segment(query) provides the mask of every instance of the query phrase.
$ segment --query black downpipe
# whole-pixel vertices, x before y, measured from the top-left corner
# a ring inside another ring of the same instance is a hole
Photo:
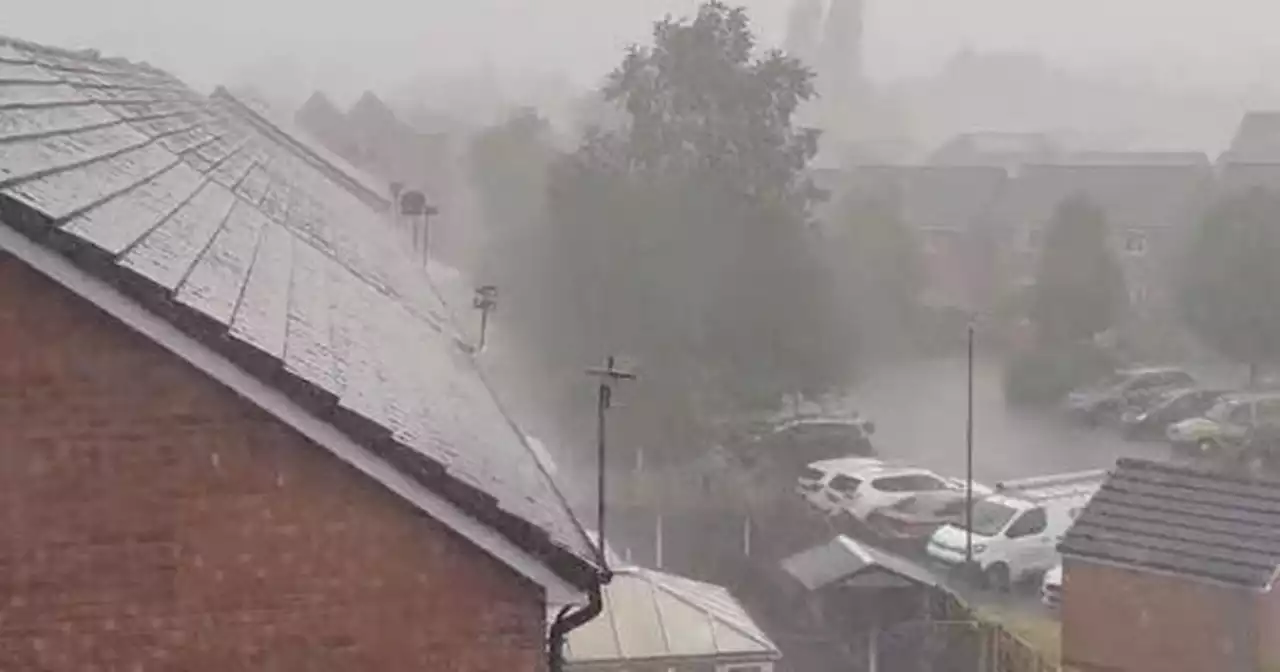
[[[566,605],[558,613],[550,628],[548,659],[548,672],[564,672],[563,648],[564,642],[569,633],[591,621],[603,611],[602,589],[612,578],[612,573],[605,569],[599,576],[597,582],[588,592],[589,600],[587,605],[573,612],[574,605]]]

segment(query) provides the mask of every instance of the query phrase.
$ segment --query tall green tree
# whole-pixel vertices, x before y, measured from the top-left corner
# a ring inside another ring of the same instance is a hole
[[[655,448],[682,450],[702,439],[709,418],[774,405],[787,393],[819,393],[846,383],[847,340],[837,327],[829,269],[821,262],[810,220],[810,206],[821,194],[807,178],[806,166],[816,152],[818,132],[796,126],[791,119],[798,105],[814,95],[810,71],[777,50],[758,54],[745,11],[716,1],[702,3],[694,17],[656,22],[651,45],[632,47],[606,81],[600,96],[623,114],[618,126],[587,131],[578,150],[556,162],[551,175],[546,232],[529,252],[539,257],[540,319],[529,327],[542,356],[560,367],[557,379],[579,385],[583,362],[613,351],[631,356],[643,370],[646,383],[632,389],[628,418],[646,436],[634,438]]]
[[[1280,194],[1270,190],[1255,189],[1221,200],[1206,215],[1192,240],[1185,263],[1180,301],[1187,324],[1202,339],[1223,354],[1250,367],[1251,381],[1259,365],[1276,361],[1280,356],[1280,258]]]
[[[551,125],[533,109],[522,107],[502,122],[483,130],[471,139],[467,153],[470,182],[476,194],[486,234],[476,275],[494,283],[512,274],[507,272],[520,257],[518,251],[528,244],[528,238],[539,235],[541,218],[545,215],[549,170],[557,155]]]
[[[1032,292],[1030,314],[1040,341],[1049,346],[1076,343],[1093,337],[1115,326],[1128,301],[1123,273],[1108,244],[1109,228],[1104,211],[1084,195],[1072,195],[1063,200],[1057,207],[1046,231],[1038,271]]]
[[[919,242],[914,232],[904,221],[900,194],[892,190],[872,194],[850,193],[842,197],[835,205],[829,226],[832,243],[829,250],[838,257],[835,261],[844,303],[848,308],[859,346],[883,351],[884,346],[907,345],[918,316],[919,296],[924,284],[924,267]]]

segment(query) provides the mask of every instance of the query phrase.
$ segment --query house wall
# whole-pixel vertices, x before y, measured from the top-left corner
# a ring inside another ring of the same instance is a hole
[[[537,670],[544,665],[544,601],[541,589],[193,368],[8,256],[0,254],[0,670],[180,670],[187,672],[242,670]]]
[[[1113,670],[1119,672],[1255,672],[1256,611],[1253,592],[1220,587],[1199,582],[1068,559],[1064,563],[1064,581],[1061,610],[1063,663],[1081,669]]]
[[[1270,591],[1260,594],[1257,599],[1258,615],[1258,652],[1259,672],[1280,672],[1280,635],[1280,600],[1280,589],[1273,587]]]

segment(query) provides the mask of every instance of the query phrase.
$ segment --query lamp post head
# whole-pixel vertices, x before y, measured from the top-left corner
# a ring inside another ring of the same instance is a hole
[[[425,196],[422,192],[415,190],[409,190],[402,193],[399,198],[399,207],[402,215],[413,217],[428,215],[428,210],[435,210],[427,205]]]

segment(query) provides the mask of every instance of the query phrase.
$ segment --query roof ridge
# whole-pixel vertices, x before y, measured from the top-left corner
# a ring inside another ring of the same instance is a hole
[[[27,51],[51,54],[57,56],[121,66],[126,66],[140,69],[175,79],[172,74],[145,61],[134,62],[120,56],[103,56],[97,48],[85,48],[77,50],[53,46],[0,34],[0,46],[8,46]]]

